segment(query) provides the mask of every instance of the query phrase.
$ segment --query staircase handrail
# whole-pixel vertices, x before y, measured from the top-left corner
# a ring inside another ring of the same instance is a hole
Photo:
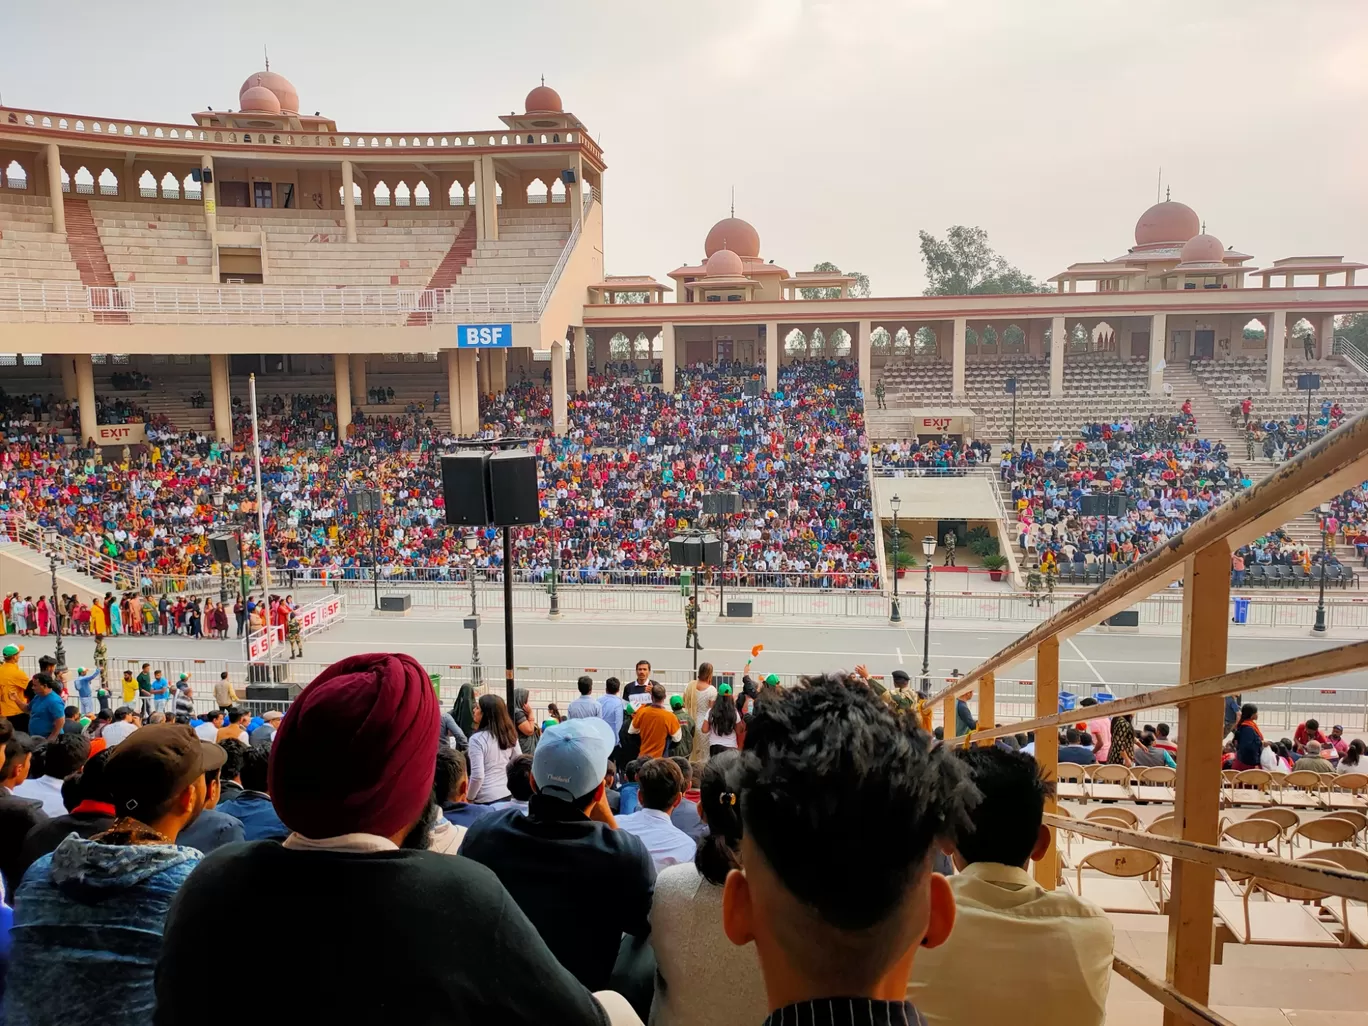
[[[542,316],[561,275],[579,239],[583,218],[574,226],[566,242],[546,284],[542,291],[537,304],[536,313],[538,320]],[[586,199],[585,210],[587,212],[593,201],[592,194]]]
[[[1368,374],[1368,354],[1344,336],[1335,336],[1332,343],[1332,354],[1344,356],[1350,362],[1361,372]]]

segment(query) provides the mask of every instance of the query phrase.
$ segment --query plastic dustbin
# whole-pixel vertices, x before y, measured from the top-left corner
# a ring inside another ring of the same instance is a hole
[[[1234,600],[1234,613],[1233,622],[1237,624],[1247,624],[1250,604],[1251,600],[1247,597],[1236,597]]]
[[[1065,712],[1076,710],[1077,695],[1073,693],[1065,691],[1060,691],[1058,695],[1058,712]]]
[[[440,674],[429,674],[430,682],[436,696],[440,703],[441,697],[440,688],[442,678]]]
[[[682,596],[687,598],[691,591],[693,573],[689,568],[681,571],[679,578],[681,593]]]
[[[1115,696],[1107,691],[1104,690],[1100,691],[1094,691],[1092,696],[1099,704],[1111,702],[1115,700]]]

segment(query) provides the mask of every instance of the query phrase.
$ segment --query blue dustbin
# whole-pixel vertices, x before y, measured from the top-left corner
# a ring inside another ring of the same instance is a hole
[[[1073,693],[1065,691],[1060,691],[1058,695],[1058,712],[1063,712],[1074,711],[1076,708],[1077,696]]]
[[[1102,691],[1094,691],[1092,696],[1099,704],[1111,702],[1115,700],[1115,696],[1111,693],[1104,690]]]
[[[1234,600],[1234,615],[1233,622],[1237,624],[1246,624],[1248,619],[1248,614],[1251,600],[1247,597],[1236,597]]]

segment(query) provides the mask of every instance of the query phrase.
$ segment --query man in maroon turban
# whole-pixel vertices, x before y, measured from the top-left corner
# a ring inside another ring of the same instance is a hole
[[[223,949],[274,961],[289,980],[273,999],[252,1008],[258,1026],[295,1026],[301,1015],[327,1022],[558,1024],[601,1026],[609,1021],[602,1005],[558,963],[534,928],[491,871],[474,861],[428,851],[440,712],[428,675],[414,659],[401,653],[351,656],[325,669],[290,706],[271,747],[269,790],[280,819],[292,832],[284,842],[262,841],[223,846],[204,859],[183,885],[169,913],[156,979],[157,1026],[195,1021],[203,1026],[238,1026],[241,1010],[231,1002],[205,1002],[201,980],[206,953]],[[269,921],[223,912],[266,895],[274,902]]]

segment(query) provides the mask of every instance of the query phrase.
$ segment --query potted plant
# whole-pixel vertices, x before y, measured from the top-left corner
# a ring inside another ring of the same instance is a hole
[[[895,570],[896,576],[900,579],[904,578],[907,569],[917,566],[917,561],[913,553],[905,550],[900,550],[896,555]]]
[[[982,566],[989,571],[990,579],[995,582],[1002,581],[1008,561],[1006,557],[996,552],[982,557]]]

